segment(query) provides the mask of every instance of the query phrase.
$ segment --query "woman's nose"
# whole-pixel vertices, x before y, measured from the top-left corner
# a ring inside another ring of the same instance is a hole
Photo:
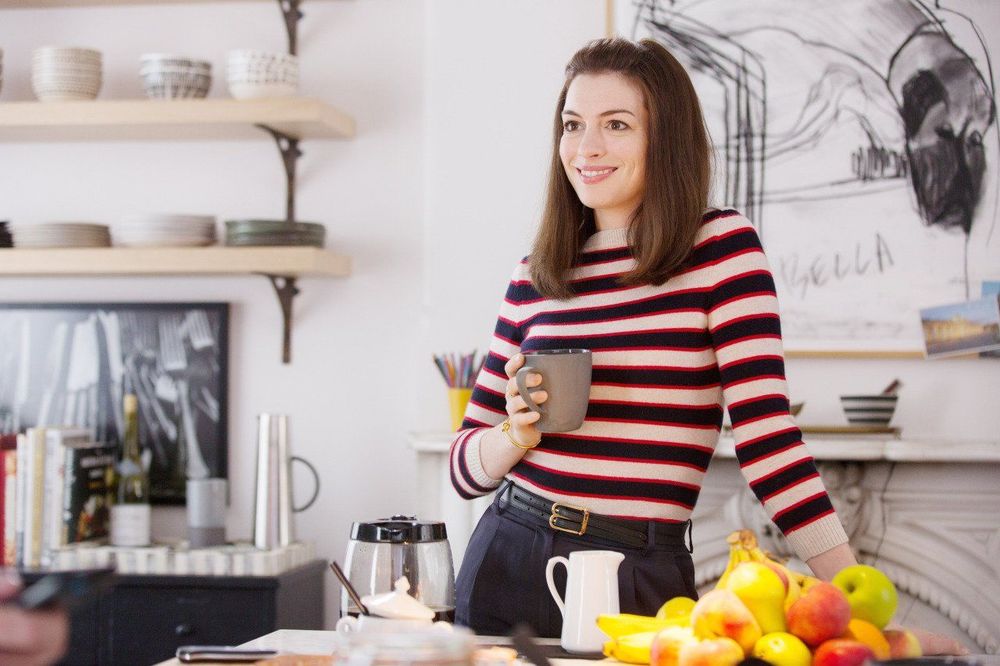
[[[592,156],[604,153],[604,144],[603,137],[599,128],[587,128],[584,132],[582,137],[578,146],[578,154]]]

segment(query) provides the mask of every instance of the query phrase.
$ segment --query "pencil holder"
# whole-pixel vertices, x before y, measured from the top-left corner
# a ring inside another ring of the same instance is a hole
[[[467,405],[470,399],[472,392],[472,388],[458,388],[448,387],[448,397],[451,419],[451,426],[453,431],[458,431],[461,427]]]

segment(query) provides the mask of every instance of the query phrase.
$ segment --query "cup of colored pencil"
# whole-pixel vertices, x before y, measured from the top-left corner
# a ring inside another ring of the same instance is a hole
[[[477,360],[477,352],[473,350],[472,354],[463,354],[449,353],[438,355],[433,355],[434,362],[447,386],[452,430],[457,432],[461,427],[467,405],[471,397],[472,391],[481,368],[485,359],[485,355]]]

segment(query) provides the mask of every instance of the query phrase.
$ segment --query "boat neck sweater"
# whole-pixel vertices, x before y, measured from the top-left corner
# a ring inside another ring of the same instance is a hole
[[[585,423],[574,432],[548,433],[505,476],[516,484],[543,497],[614,517],[675,523],[689,520],[721,431],[724,403],[729,410],[739,466],[755,496],[801,558],[808,559],[848,540],[790,412],[774,280],[753,225],[735,210],[714,210],[705,215],[686,267],[660,285],[622,286],[617,279],[636,267],[625,228],[602,230],[589,237],[569,278],[575,296],[561,301],[543,297],[532,287],[527,257],[517,265],[501,306],[488,354],[450,453],[451,480],[459,495],[469,499],[492,492],[503,481],[486,475],[479,452],[483,432],[505,420],[506,361],[515,353],[558,348],[592,349],[592,383]]]

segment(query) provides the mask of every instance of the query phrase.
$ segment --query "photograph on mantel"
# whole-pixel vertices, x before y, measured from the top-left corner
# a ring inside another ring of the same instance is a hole
[[[37,304],[0,304],[0,432],[21,432],[30,427],[64,425],[93,428],[96,441],[120,443],[124,427],[123,396],[129,392],[138,396],[141,450],[149,459],[152,503],[184,504],[187,478],[227,477],[227,381],[229,308],[227,303],[115,303]]]
[[[1000,279],[1000,178],[994,64],[1000,37],[1000,16],[994,0],[843,0],[836,2],[773,0],[608,0],[609,33],[634,39],[651,38],[669,48],[693,77],[717,151],[714,205],[737,207],[754,223],[763,242],[777,284],[786,348],[792,351],[923,351],[919,309],[978,298],[984,282]]]

